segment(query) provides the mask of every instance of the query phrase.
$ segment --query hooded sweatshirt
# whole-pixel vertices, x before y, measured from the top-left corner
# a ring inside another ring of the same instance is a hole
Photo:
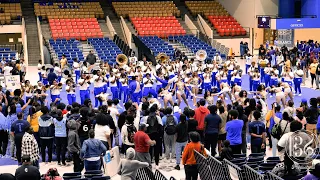
[[[67,130],[66,123],[66,119],[62,117],[58,117],[53,120],[54,121],[55,131],[55,137],[67,137]]]
[[[54,132],[53,119],[49,114],[45,114],[39,117],[39,135],[41,139],[50,139],[54,137]]]
[[[197,122],[198,121],[197,131],[198,130],[204,130],[204,120],[207,115],[211,113],[210,112],[207,108],[208,107],[203,106],[199,106],[201,107],[195,109],[195,114],[194,118]]]
[[[67,148],[70,153],[79,153],[80,151],[80,141],[79,137],[77,133],[77,125],[76,121],[73,120],[68,122],[69,129],[68,138],[68,144]]]
[[[137,170],[140,168],[148,167],[150,165],[146,162],[141,162],[137,160],[134,160],[135,156],[135,150],[132,148],[128,148],[126,152],[126,159],[122,159],[120,162],[118,170],[118,174],[121,175],[121,180],[132,180],[136,179]]]

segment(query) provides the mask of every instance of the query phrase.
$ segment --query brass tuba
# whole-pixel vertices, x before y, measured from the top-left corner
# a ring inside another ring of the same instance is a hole
[[[162,63],[164,63],[168,62],[169,58],[170,57],[165,54],[167,53],[159,53],[156,57],[156,59]]]
[[[119,65],[121,67],[127,64],[128,62],[128,57],[124,54],[118,54],[116,58],[116,61]]]
[[[196,53],[196,58],[198,61],[202,61],[206,60],[207,56],[207,52],[204,50],[198,50]]]

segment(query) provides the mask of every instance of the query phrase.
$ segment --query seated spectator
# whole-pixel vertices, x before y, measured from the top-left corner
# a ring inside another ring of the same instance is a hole
[[[126,150],[126,159],[122,159],[120,162],[118,170],[118,174],[121,175],[121,180],[131,180],[136,178],[137,169],[147,167],[150,165],[146,162],[141,162],[137,160],[133,160],[135,159],[135,150],[131,147]]]
[[[21,158],[22,160],[22,166],[16,169],[15,176],[16,180],[40,180],[41,178],[39,170],[37,167],[33,166],[30,160],[30,156],[29,156],[26,155]]]
[[[283,162],[279,163],[273,168],[272,173],[280,177],[285,179],[285,177],[291,177],[299,175],[300,171],[300,167],[298,163],[292,161],[287,153],[285,153],[284,160]]]
[[[230,147],[230,142],[227,140],[226,139],[223,143],[223,148],[222,148],[220,156],[222,160],[225,159],[229,160],[233,159],[233,155],[232,150]]]
[[[94,131],[92,128],[90,131],[89,129],[89,139],[85,140],[82,146],[81,151],[81,156],[84,160],[84,164],[86,171],[91,170],[97,170],[101,169],[101,156],[104,156],[107,150],[107,149],[103,143],[99,140],[98,139],[94,139],[95,136]]]

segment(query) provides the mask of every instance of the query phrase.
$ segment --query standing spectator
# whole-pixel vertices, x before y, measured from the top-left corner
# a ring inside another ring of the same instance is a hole
[[[200,137],[199,133],[193,131],[189,133],[189,137],[191,142],[187,144],[185,148],[184,147],[184,152],[182,156],[182,163],[184,166],[186,176],[186,180],[197,180],[198,178],[198,170],[196,161],[194,155],[194,150],[198,151],[201,154],[205,156],[207,156],[206,152],[203,146],[200,142]]]
[[[40,142],[39,133],[39,121],[38,121],[40,116],[42,116],[42,112],[40,110],[40,106],[37,107],[33,107],[29,109],[29,114],[27,118],[27,120],[30,124],[32,128],[34,133],[33,134],[36,139],[38,143],[38,146]]]
[[[238,114],[239,114],[237,110],[230,110],[229,113],[229,117],[230,121],[226,123],[227,139],[228,140],[230,141],[230,146],[232,150],[233,154],[241,154],[241,149],[242,141],[241,134],[244,123],[243,121],[238,119]]]
[[[101,169],[101,156],[104,156],[107,150],[107,149],[103,143],[99,140],[95,139],[95,134],[93,129],[92,128],[89,132],[89,139],[85,140],[82,146],[81,151],[81,158],[84,159],[84,164],[86,171],[93,170],[97,170]]]
[[[175,142],[176,126],[178,123],[178,121],[176,117],[172,115],[172,109],[173,108],[169,107],[165,109],[165,114],[167,115],[162,118],[162,122],[164,126],[164,143],[166,151],[165,152],[166,159],[169,160],[170,158],[170,151],[171,153],[171,157],[173,157],[175,153]]]
[[[105,146],[107,150],[111,149],[112,145],[111,142],[111,138],[110,133],[111,135],[111,130],[108,123],[109,122],[113,121],[111,117],[112,116],[104,116],[109,119],[97,118],[96,119],[96,124],[94,130],[95,135],[95,139],[97,139],[101,141]]]
[[[195,114],[194,119],[198,121],[197,131],[199,134],[201,138],[201,142],[202,141],[205,139],[203,138],[204,132],[204,120],[206,116],[210,113],[208,109],[205,106],[206,102],[205,99],[201,99],[199,102],[200,107],[196,108],[195,110]]]
[[[21,112],[17,114],[18,121],[17,119],[12,125],[11,128],[11,134],[13,135],[15,144],[16,146],[16,154],[19,166],[21,163],[21,154],[22,138],[25,133],[25,130],[31,125],[28,122],[23,120],[23,114]]]
[[[118,108],[113,107],[113,100],[109,99],[108,101],[107,99],[108,109],[109,113],[112,118],[115,125],[114,129],[112,134],[114,139],[114,144],[115,146],[119,146],[119,131],[118,133],[119,130],[117,126],[119,124],[117,123],[119,115],[120,115],[117,109]]]
[[[143,123],[141,123],[139,127],[139,130],[136,134],[135,132],[134,138],[136,155],[136,159],[142,162],[147,162],[151,168],[151,157],[149,151],[150,146],[152,146],[156,145],[156,141],[155,140],[151,140],[149,136],[145,132],[147,129],[148,125]],[[162,142],[157,142],[160,143]]]
[[[218,149],[219,153],[221,152],[222,148],[222,142],[226,140],[226,131],[225,129],[228,116],[228,112],[226,111],[224,106],[220,106],[219,109],[219,116],[220,116],[222,121],[221,122],[220,128],[219,130],[218,145]],[[229,143],[230,145],[230,142]]]
[[[269,133],[271,134],[272,130],[272,129],[276,123],[277,120],[278,124],[281,120],[282,118],[282,113],[280,112],[281,108],[281,107],[278,103],[274,103],[272,104],[272,108],[273,110],[272,115],[270,119]],[[278,139],[277,139],[271,135],[272,146],[271,145],[272,149],[272,155],[273,157],[277,156],[277,147]]]
[[[198,126],[198,121],[194,119],[195,111],[191,109],[188,111],[188,122],[187,120],[188,128],[188,133],[194,131],[196,131],[196,127]]]
[[[188,141],[188,125],[186,122],[186,115],[182,114],[180,116],[180,123],[177,125],[176,130],[176,141],[175,145],[176,157],[176,164],[175,168],[176,170],[180,170],[180,168],[181,154],[186,145]]]
[[[126,122],[122,127],[121,134],[122,143],[123,143],[124,152],[126,152],[129,147],[134,148],[134,136],[137,131],[136,127],[134,125],[134,117],[130,115],[126,117],[127,121]]]
[[[70,153],[72,154],[73,164],[74,162],[74,169],[73,167],[74,172],[81,172],[83,168],[83,165],[81,161],[79,156],[80,154],[80,140],[79,136],[77,132],[77,125],[76,121],[69,121],[68,125],[69,129],[68,138],[68,144],[67,148]]]
[[[28,156],[30,157],[30,161],[32,164],[33,165],[39,168],[39,151],[38,144],[34,136],[33,137],[34,131],[33,133],[33,129],[30,125],[30,127],[28,127],[24,135],[23,134],[22,143],[22,157],[24,156]]]
[[[16,169],[15,175],[15,179],[18,180],[40,180],[41,178],[40,171],[39,173],[39,168],[36,167],[32,165],[30,156],[24,155],[22,158],[23,165]]]
[[[53,116],[52,118],[49,114],[49,109],[45,106],[44,105],[41,109],[41,111],[43,114],[43,115],[39,117],[39,133],[41,145],[41,149],[42,161],[45,162],[46,162],[46,148],[48,148],[48,162],[51,163],[52,159],[52,148],[54,135],[54,127]]]
[[[7,116],[7,125],[8,131],[11,131],[12,124],[18,120],[16,112],[16,107],[15,105],[11,105],[10,108],[9,112]],[[15,157],[15,150],[16,146],[15,143],[14,136],[11,132],[10,134],[10,148],[11,158],[14,159],[15,159],[16,155]]]
[[[131,102],[127,102],[124,104],[125,110],[125,111],[120,114],[118,120],[118,126],[121,131],[123,125],[125,124],[127,113],[130,107],[132,107],[132,103]]]
[[[306,130],[312,132],[313,134],[317,134],[316,126],[319,114],[319,109],[317,105],[317,99],[315,98],[311,98],[310,101],[310,107],[306,110],[305,115],[307,121]]]
[[[317,86],[317,90],[319,87],[319,81],[317,84],[316,79],[316,75],[317,77],[316,73],[318,65],[317,59],[313,59],[313,60],[309,67],[311,78],[311,88],[313,88],[314,82],[315,82]]]
[[[64,167],[66,165],[65,158],[65,152],[67,145],[67,131],[66,122],[66,118],[64,118],[61,110],[57,110],[57,118],[56,118],[53,120],[55,129],[55,136],[56,150],[58,165],[61,165],[61,162]]]
[[[238,115],[238,119],[242,120],[244,124],[242,128],[242,132],[241,134],[242,140],[242,144],[241,149],[242,153],[246,153],[247,149],[247,139],[246,141],[247,135],[248,120],[248,116],[244,113],[244,110],[242,106],[237,106],[236,109],[237,110],[239,114]],[[250,113],[248,112],[250,115],[251,113],[255,108],[256,107],[252,108],[249,108],[249,105],[246,109],[246,111],[250,111]],[[254,105],[256,105],[256,103],[254,100]]]
[[[96,56],[92,53],[94,52],[90,51],[86,58],[86,63],[87,61],[90,65],[94,65],[96,62]]]
[[[205,138],[204,140],[205,144],[205,148],[209,150],[210,150],[211,147],[211,155],[214,157],[216,154],[216,148],[218,140],[219,128],[220,130],[222,120],[220,116],[217,113],[217,107],[216,105],[213,105],[208,107],[209,111],[210,109],[210,114],[205,117]]]
[[[155,158],[155,163],[157,167],[159,164],[159,159],[160,153],[162,146],[162,142],[161,138],[163,135],[163,128],[161,118],[159,114],[158,108],[159,107],[155,104],[151,106],[149,115],[144,117],[141,121],[141,122],[146,124],[148,125],[147,128],[146,132],[152,141],[159,142],[150,148],[147,148],[150,150],[151,158],[151,159]],[[136,153],[137,152],[139,152],[135,146]],[[136,146],[136,142],[135,145]]]
[[[82,107],[80,110],[80,115],[81,115],[78,121],[76,122],[80,123],[80,126],[78,130],[78,134],[80,139],[80,143],[82,147],[83,141],[89,138],[88,131],[92,128],[92,124],[90,119],[89,116],[89,108],[87,107]]]
[[[266,54],[266,50],[264,46],[264,45],[261,44],[259,48],[259,56],[264,56]]]
[[[253,113],[254,120],[253,121],[249,123],[249,132],[251,136],[251,152],[254,153],[260,153],[263,151],[261,150],[265,148],[265,141],[266,137],[265,132],[265,124],[261,121],[259,121],[259,119],[261,116],[261,115],[260,111],[256,110]]]
[[[0,106],[0,150],[1,150],[0,152],[2,156],[5,156],[6,155],[6,151],[8,143],[8,135],[7,118],[3,115],[2,110],[2,106]]]
[[[122,159],[120,162],[118,170],[118,174],[121,176],[121,180],[135,180],[136,178],[137,170],[141,168],[147,167],[150,165],[146,162],[141,162],[137,160],[134,160],[135,156],[135,150],[131,147],[126,150],[126,159]]]

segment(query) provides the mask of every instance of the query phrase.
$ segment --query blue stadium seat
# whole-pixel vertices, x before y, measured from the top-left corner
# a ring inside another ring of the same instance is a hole
[[[111,40],[108,38],[88,38],[87,40],[89,44],[93,46],[93,47],[97,53],[99,58],[105,62],[114,63],[116,62],[116,56],[123,53],[119,47]],[[108,61],[109,60],[111,61]]]
[[[85,60],[84,59],[83,54],[79,48],[78,49],[78,44],[79,46],[80,42],[74,39],[67,40],[62,38],[63,39],[56,39],[56,41],[55,41],[52,39],[49,40],[50,45],[53,49],[57,55],[60,60],[63,54],[66,56],[66,57],[68,61],[68,64],[72,65],[74,57],[81,61]]]
[[[154,55],[155,56],[156,56],[160,53],[166,53],[168,57],[169,55],[171,59],[172,58],[173,58],[174,51],[173,47],[166,42],[160,38],[156,36],[146,36],[142,37],[139,37],[142,42],[150,49],[153,51]]]

